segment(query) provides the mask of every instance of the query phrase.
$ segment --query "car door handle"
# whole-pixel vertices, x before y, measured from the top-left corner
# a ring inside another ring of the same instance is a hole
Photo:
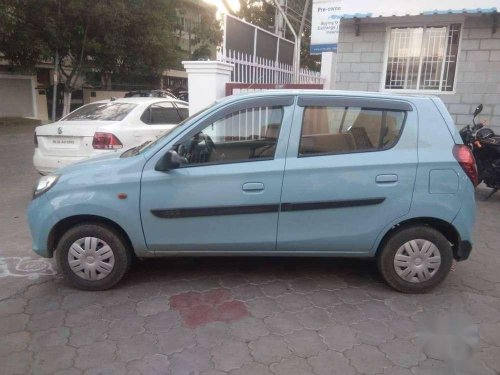
[[[398,180],[398,176],[395,174],[383,174],[376,176],[376,180],[375,178],[376,183],[382,184],[389,183],[396,183]]]
[[[264,190],[264,185],[263,183],[255,182],[251,182],[247,183],[244,183],[242,187],[242,190],[245,191],[260,191]]]

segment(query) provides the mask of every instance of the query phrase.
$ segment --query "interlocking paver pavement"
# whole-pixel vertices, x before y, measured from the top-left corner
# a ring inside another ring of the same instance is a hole
[[[287,374],[339,375],[370,374],[410,375],[439,374],[479,374],[492,375],[500,372],[500,193],[486,202],[480,201],[475,234],[475,247],[470,260],[457,264],[443,285],[427,295],[404,295],[393,291],[382,283],[372,262],[359,260],[271,258],[230,258],[157,259],[138,262],[128,277],[113,290],[95,293],[78,291],[65,284],[54,268],[54,263],[37,257],[30,251],[30,237],[26,223],[25,209],[37,176],[31,164],[33,128],[0,128],[1,163],[0,228],[0,374],[133,374],[268,375]],[[488,191],[479,188],[478,199],[483,198]]]

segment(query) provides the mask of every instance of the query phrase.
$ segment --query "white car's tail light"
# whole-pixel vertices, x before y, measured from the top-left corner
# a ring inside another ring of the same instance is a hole
[[[119,139],[115,135],[111,133],[100,132],[96,132],[94,135],[92,145],[94,149],[99,149],[104,150],[119,149],[123,147],[123,145]]]

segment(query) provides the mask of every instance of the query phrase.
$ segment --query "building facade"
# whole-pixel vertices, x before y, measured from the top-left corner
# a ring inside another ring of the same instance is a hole
[[[374,17],[370,16],[349,17],[345,16],[341,22],[336,62],[332,66],[333,78],[330,85],[339,90],[384,91],[395,93],[437,95],[445,102],[458,128],[471,123],[472,113],[477,105],[481,103],[485,106],[480,119],[500,133],[500,32],[497,28],[499,16],[495,8],[481,10],[449,12],[430,12],[413,16]]]
[[[210,26],[214,26],[218,22],[216,18],[216,7],[202,0],[184,0],[177,3],[176,15],[177,23],[175,34],[177,38],[179,48],[181,55],[181,60],[191,59],[192,57],[207,58],[215,59],[216,51],[216,44],[211,43],[208,33],[212,31]],[[205,33],[208,35],[199,35]]]

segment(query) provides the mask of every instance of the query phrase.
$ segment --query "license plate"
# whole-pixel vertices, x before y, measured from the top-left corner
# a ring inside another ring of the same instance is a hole
[[[48,137],[45,141],[48,148],[65,149],[76,149],[80,147],[80,137],[72,137],[56,136],[54,137]]]
[[[75,141],[72,139],[53,139],[52,142],[54,144],[58,144],[65,145],[63,144],[71,145],[75,144]]]

